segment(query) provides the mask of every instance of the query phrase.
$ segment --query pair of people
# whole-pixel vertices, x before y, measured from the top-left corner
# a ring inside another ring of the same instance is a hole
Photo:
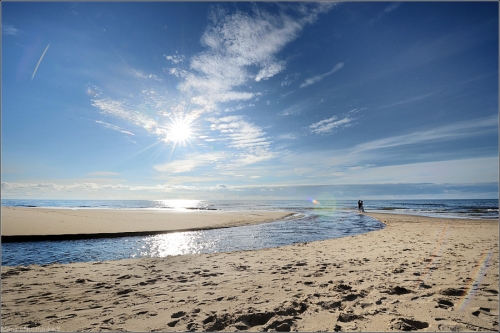
[[[360,212],[364,212],[363,201],[359,200],[358,201],[358,211]]]

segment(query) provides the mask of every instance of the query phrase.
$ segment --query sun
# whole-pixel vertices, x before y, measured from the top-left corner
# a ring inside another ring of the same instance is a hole
[[[172,121],[167,130],[167,141],[173,142],[176,146],[178,144],[183,145],[188,141],[193,137],[192,123],[190,119],[183,117],[185,118],[178,118]]]

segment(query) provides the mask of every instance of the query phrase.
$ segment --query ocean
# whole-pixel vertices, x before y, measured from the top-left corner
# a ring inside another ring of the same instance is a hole
[[[2,266],[100,261],[147,257],[162,257],[173,255],[206,253],[261,249],[314,241],[344,237],[381,229],[385,226],[375,219],[357,212],[357,200],[267,200],[263,201],[199,200],[24,200],[2,199],[1,206],[76,209],[126,209],[149,210],[210,210],[233,211],[288,211],[300,214],[299,218],[277,222],[231,228],[163,234],[161,235],[72,240],[7,243],[2,244]],[[406,214],[448,218],[481,219],[499,219],[498,200],[494,199],[475,200],[364,200],[364,211]]]

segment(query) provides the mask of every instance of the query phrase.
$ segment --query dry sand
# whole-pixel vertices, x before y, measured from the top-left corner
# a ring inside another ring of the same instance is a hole
[[[289,212],[263,212],[259,211],[249,212],[201,211],[185,210],[181,211],[161,210],[105,209],[60,209],[1,207],[2,225],[2,241],[8,241],[14,239],[30,240],[36,238],[44,239],[53,238],[64,239],[94,237],[98,234],[102,236],[121,236],[135,234],[143,234],[155,232],[167,232],[197,230],[230,227],[276,221],[294,215]]]
[[[2,267],[2,330],[12,330],[27,326],[32,330],[55,329],[66,331],[215,331],[265,331],[402,331],[406,330],[429,331],[498,331],[499,282],[498,221],[442,219],[386,214],[368,214],[386,223],[386,229],[355,236],[262,250],[88,263],[58,264],[22,267]]]

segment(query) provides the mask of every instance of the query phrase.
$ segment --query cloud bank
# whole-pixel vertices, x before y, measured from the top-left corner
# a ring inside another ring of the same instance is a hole
[[[15,183],[1,182],[2,196],[6,198],[29,199],[51,198],[60,199],[59,195],[63,192],[66,198],[83,199],[87,198],[95,199],[101,196],[108,199],[111,190],[117,199],[135,199],[139,198],[155,200],[160,195],[180,195],[184,198],[203,199],[223,198],[242,199],[261,198],[302,199],[314,197],[320,200],[356,200],[361,197],[366,200],[398,199],[405,198],[411,199],[426,198],[464,198],[468,199],[475,198],[498,198],[498,183],[454,184],[409,183],[353,184],[325,185],[286,185],[280,184],[252,186],[233,186],[221,183],[205,187],[163,184],[144,186],[106,185],[99,185],[95,183],[77,183],[62,185],[51,183]]]

